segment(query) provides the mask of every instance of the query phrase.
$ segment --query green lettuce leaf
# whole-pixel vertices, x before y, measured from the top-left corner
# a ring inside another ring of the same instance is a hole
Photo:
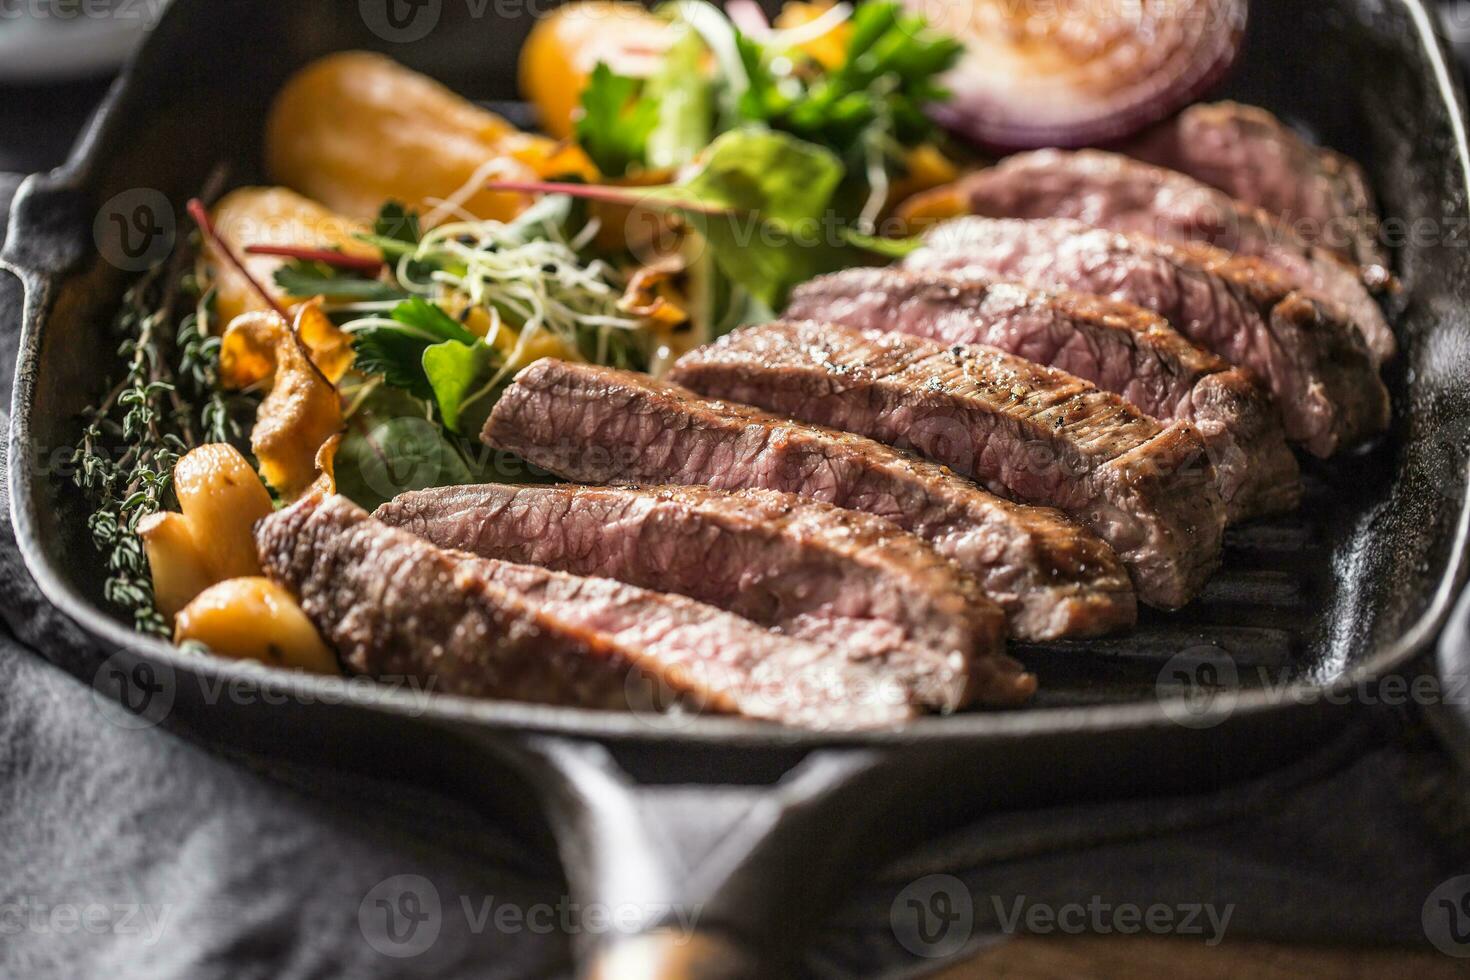
[[[445,427],[453,432],[460,432],[461,412],[471,406],[465,401],[484,387],[498,364],[498,352],[480,340],[470,345],[451,340],[425,348],[422,354],[422,367]]]

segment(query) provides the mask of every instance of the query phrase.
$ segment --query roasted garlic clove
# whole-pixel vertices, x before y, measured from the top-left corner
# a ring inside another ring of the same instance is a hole
[[[218,655],[239,659],[249,659],[272,665],[326,674],[339,674],[336,658],[292,595],[282,587],[263,577],[253,576],[222,581],[204,590],[180,612],[176,620],[175,643],[199,642]]]
[[[215,581],[195,541],[189,520],[183,514],[174,512],[159,512],[143,517],[138,524],[137,531],[143,542],[150,569],[155,605],[159,612],[170,620],[196,596]]]

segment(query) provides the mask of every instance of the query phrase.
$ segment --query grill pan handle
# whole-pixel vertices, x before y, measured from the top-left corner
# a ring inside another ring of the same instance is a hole
[[[1428,717],[1464,770],[1470,772],[1470,585],[1461,595],[1440,637],[1436,652],[1437,670],[1444,695],[1429,708]]]
[[[11,205],[19,187],[26,175],[5,171],[0,171],[0,247],[4,244]]]
[[[99,247],[90,234],[97,216],[91,201],[68,182],[52,174],[34,174],[23,179],[9,174],[0,174],[0,186],[5,188],[4,198],[7,206],[0,216],[0,227],[24,228],[24,234],[0,235],[5,241],[0,253],[0,262],[29,283],[57,277],[78,266],[90,253],[95,254]]]
[[[889,850],[868,842],[886,838],[891,847],[907,839],[905,833],[874,834],[875,825],[892,806],[894,783],[891,754],[867,749],[824,749],[808,754],[774,783],[758,785],[642,785],[631,777],[606,746],[556,737],[534,737],[511,750],[545,806],[576,907],[615,925],[605,929],[582,928],[574,942],[581,977],[595,980],[727,980],[792,975],[805,936],[846,884]]]

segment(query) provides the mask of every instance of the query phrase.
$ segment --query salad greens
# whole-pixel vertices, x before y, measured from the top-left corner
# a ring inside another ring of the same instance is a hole
[[[843,177],[843,167],[830,150],[778,133],[757,129],[732,131],[718,138],[691,171],[677,185],[649,190],[647,197],[685,209],[686,218],[705,240],[722,272],[771,309],[779,307],[791,287],[842,264],[842,244],[835,244],[826,220],[833,194]]]
[[[822,272],[863,261],[864,254],[889,254],[874,232],[896,179],[905,175],[907,151],[938,136],[924,106],[947,96],[937,79],[957,61],[963,46],[893,0],[870,0],[854,9],[833,7],[807,27],[746,34],[706,0],[676,0],[657,9],[681,32],[668,50],[661,71],[644,80],[621,76],[599,63],[585,88],[576,134],[582,146],[612,183],[594,189],[541,184],[578,196],[677,213],[694,240],[686,251],[692,293],[713,301],[693,304],[701,335],[709,337],[780,307],[792,286]],[[806,53],[801,45],[840,26],[844,38],[841,60],[828,67]],[[635,187],[616,184],[616,177],[670,172],[669,183]]]
[[[580,143],[607,177],[623,176],[636,166],[664,168],[683,164],[714,135],[757,123],[830,149],[843,164],[852,180],[872,194],[886,192],[890,176],[902,171],[904,149],[935,138],[937,129],[924,112],[925,105],[948,97],[937,79],[956,63],[962,50],[960,41],[929,28],[922,15],[905,11],[897,0],[874,0],[858,5],[845,25],[848,34],[843,61],[831,70],[800,51],[798,31],[775,31],[760,39],[742,32],[706,0],[677,0],[658,9],[688,33],[669,50],[663,71],[646,81],[624,77],[599,63],[582,97],[583,114],[575,130]],[[712,64],[712,72],[701,69],[705,60]]]
[[[642,370],[648,362],[642,319],[621,309],[622,279],[607,263],[586,257],[592,226],[571,197],[548,195],[513,221],[461,221],[422,231],[416,214],[393,201],[383,207],[371,233],[357,236],[381,250],[392,274],[387,280],[364,271],[313,261],[290,261],[275,273],[276,284],[290,290],[307,283],[329,297],[328,314],[352,339],[355,374],[364,380],[349,396],[348,428],[338,455],[338,474],[358,502],[374,501],[373,482],[402,488],[404,479],[417,479],[413,460],[436,472],[439,483],[465,482],[483,474],[484,455],[475,441],[480,427],[513,372],[541,354],[560,352],[598,362]],[[371,477],[350,475],[365,465]]]
[[[633,207],[677,212],[701,238],[696,251],[706,247],[720,271],[768,310],[780,307],[791,287],[824,272],[860,261],[861,256],[846,238],[847,219],[833,207],[845,170],[835,154],[822,147],[779,132],[753,126],[720,135],[674,183],[649,187],[596,186],[555,183],[503,183],[492,186],[513,190],[554,192]]]
[[[831,71],[804,73],[778,41],[763,43],[737,33],[737,41],[749,84],[738,105],[742,122],[758,121],[830,148],[852,166],[864,162],[873,143],[888,149],[917,144],[933,138],[937,130],[923,108],[948,96],[936,79],[955,64],[964,48],[958,40],[931,30],[922,15],[905,11],[900,3],[885,0],[858,5],[849,21],[851,32],[843,62]]]

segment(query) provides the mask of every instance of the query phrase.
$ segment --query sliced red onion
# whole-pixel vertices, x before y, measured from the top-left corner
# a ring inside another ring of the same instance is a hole
[[[942,124],[989,148],[1004,150],[1092,145],[1123,138],[1158,121],[1206,93],[1232,66],[1243,39],[1249,0],[905,0],[937,27],[962,39],[968,48],[961,62],[945,80],[953,95],[949,103],[933,106],[932,113]]]

